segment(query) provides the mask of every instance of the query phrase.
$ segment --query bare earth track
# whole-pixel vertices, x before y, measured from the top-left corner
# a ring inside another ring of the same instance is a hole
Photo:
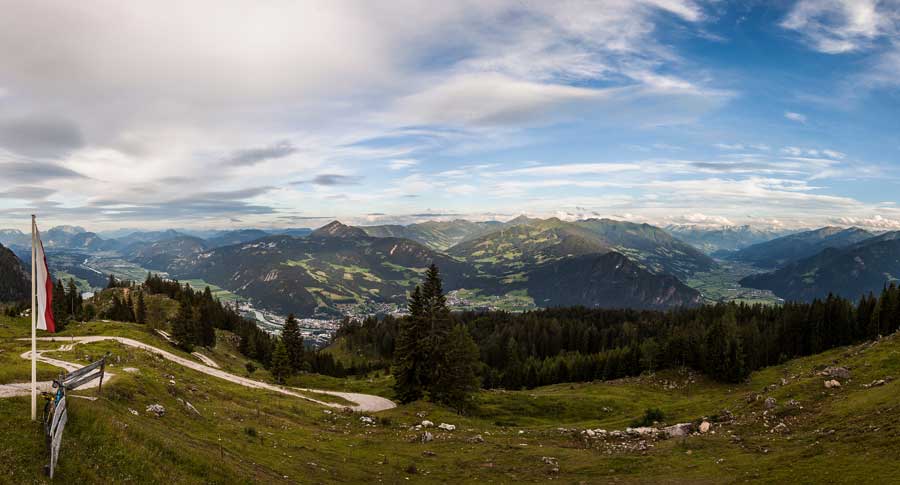
[[[129,338],[112,336],[83,336],[81,337],[66,337],[65,341],[72,343],[61,347],[55,351],[67,351],[77,344],[114,340],[125,345],[150,352],[190,369],[247,387],[272,391],[310,401],[325,406],[339,408],[349,408],[355,411],[376,412],[390,409],[396,406],[392,401],[382,397],[366,394],[309,389],[283,387],[231,374],[215,367],[198,363],[150,345]],[[0,398],[30,394],[30,383],[14,383],[12,384],[0,384]],[[53,350],[37,351],[37,360],[70,371],[78,369],[82,366],[44,356],[43,352],[53,352]],[[301,392],[325,394],[343,398],[356,404],[346,405],[321,401],[300,393]],[[43,390],[50,389],[51,382],[39,382],[38,387]],[[21,354],[22,359],[31,359],[31,351]],[[61,340],[51,337],[44,337],[37,340],[48,341]],[[105,382],[115,375],[107,372]],[[98,384],[98,381],[93,381],[89,387]]]

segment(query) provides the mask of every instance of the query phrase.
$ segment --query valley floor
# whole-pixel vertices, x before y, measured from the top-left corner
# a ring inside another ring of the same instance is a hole
[[[564,384],[523,391],[486,391],[479,394],[477,410],[465,417],[424,402],[368,414],[343,411],[265,389],[251,389],[113,340],[87,342],[59,350],[59,343],[41,342],[52,358],[84,364],[109,350],[115,378],[102,388],[79,392],[99,400],[72,400],[57,473],[61,481],[87,483],[466,483],[483,482],[500,483],[557,481],[569,483],[900,483],[900,463],[895,449],[900,440],[900,336],[895,335],[867,344],[834,350],[755,372],[747,384],[719,385],[687,371],[668,371],[610,382]],[[48,460],[39,425],[28,422],[30,400],[27,396],[0,399],[0,483],[46,483],[41,470]],[[711,422],[710,432],[670,440],[634,435],[591,437],[585,430],[624,430],[648,408],[661,408],[666,424]],[[19,356],[28,350],[28,322],[21,319],[0,319],[0,383],[28,381],[31,366]],[[74,326],[65,335],[118,335],[164,349],[181,358],[197,360],[169,346],[156,334],[135,324],[93,322]],[[375,393],[390,398],[390,376],[373,375],[365,379],[333,379],[320,376],[299,376],[291,385]],[[227,335],[222,335],[216,348],[203,352],[230,374],[247,375]],[[828,366],[845,366],[852,375],[838,388],[826,389],[821,371]],[[424,420],[455,425],[455,429],[414,428]],[[152,403],[166,408],[162,417],[146,411]],[[270,376],[260,369],[251,378],[266,381]],[[42,379],[59,371],[41,366]]]

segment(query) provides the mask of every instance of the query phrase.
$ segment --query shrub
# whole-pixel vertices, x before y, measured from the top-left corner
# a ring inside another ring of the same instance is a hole
[[[643,417],[639,419],[632,422],[630,427],[640,427],[651,426],[656,423],[664,421],[666,415],[658,408],[649,408],[646,409]]]

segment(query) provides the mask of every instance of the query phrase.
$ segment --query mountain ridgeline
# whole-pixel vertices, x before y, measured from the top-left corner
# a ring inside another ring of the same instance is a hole
[[[576,304],[595,307],[667,308],[700,303],[701,295],[683,284],[665,269],[684,275],[710,268],[716,263],[695,249],[650,226],[595,219],[570,223],[557,220],[517,219],[505,224],[432,223],[425,226],[436,239],[428,244],[391,235],[399,231],[351,227],[335,221],[314,231],[308,238],[270,237],[195,254],[184,263],[164,268],[175,277],[204,279],[283,312],[309,314],[364,307],[377,308],[380,303],[401,306],[413,284],[432,262],[440,266],[446,289],[472,291],[485,301],[519,295],[542,307]],[[432,248],[447,244],[448,233],[462,241],[442,252]],[[422,224],[412,230],[422,231]]]
[[[792,262],[773,272],[748,276],[741,280],[741,284],[747,287],[772,290],[776,294],[788,300],[807,301],[817,298],[824,298],[831,294],[835,294],[850,298],[858,298],[869,293],[880,293],[884,285],[900,280],[900,230],[867,239],[845,247],[829,247],[812,256]]]
[[[0,244],[0,302],[15,302],[22,301],[30,296],[29,289],[29,278],[22,263],[16,255],[9,249]]]
[[[824,227],[819,229],[793,234],[750,246],[739,251],[731,257],[735,260],[752,264],[762,268],[776,268],[791,262],[812,256],[828,248],[844,248],[871,238],[874,234],[859,228]]]

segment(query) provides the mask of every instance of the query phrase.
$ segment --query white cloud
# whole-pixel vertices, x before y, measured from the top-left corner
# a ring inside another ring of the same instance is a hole
[[[806,123],[807,119],[806,115],[800,113],[788,111],[784,113],[784,117],[789,120],[801,123]]]
[[[783,28],[796,31],[803,35],[813,48],[824,53],[837,54],[855,51],[869,47],[874,39],[894,29],[897,3],[892,0],[883,1],[873,0],[800,0],[781,24]]]
[[[397,159],[389,162],[388,167],[392,170],[401,170],[413,167],[419,165],[419,161],[412,159]]]

